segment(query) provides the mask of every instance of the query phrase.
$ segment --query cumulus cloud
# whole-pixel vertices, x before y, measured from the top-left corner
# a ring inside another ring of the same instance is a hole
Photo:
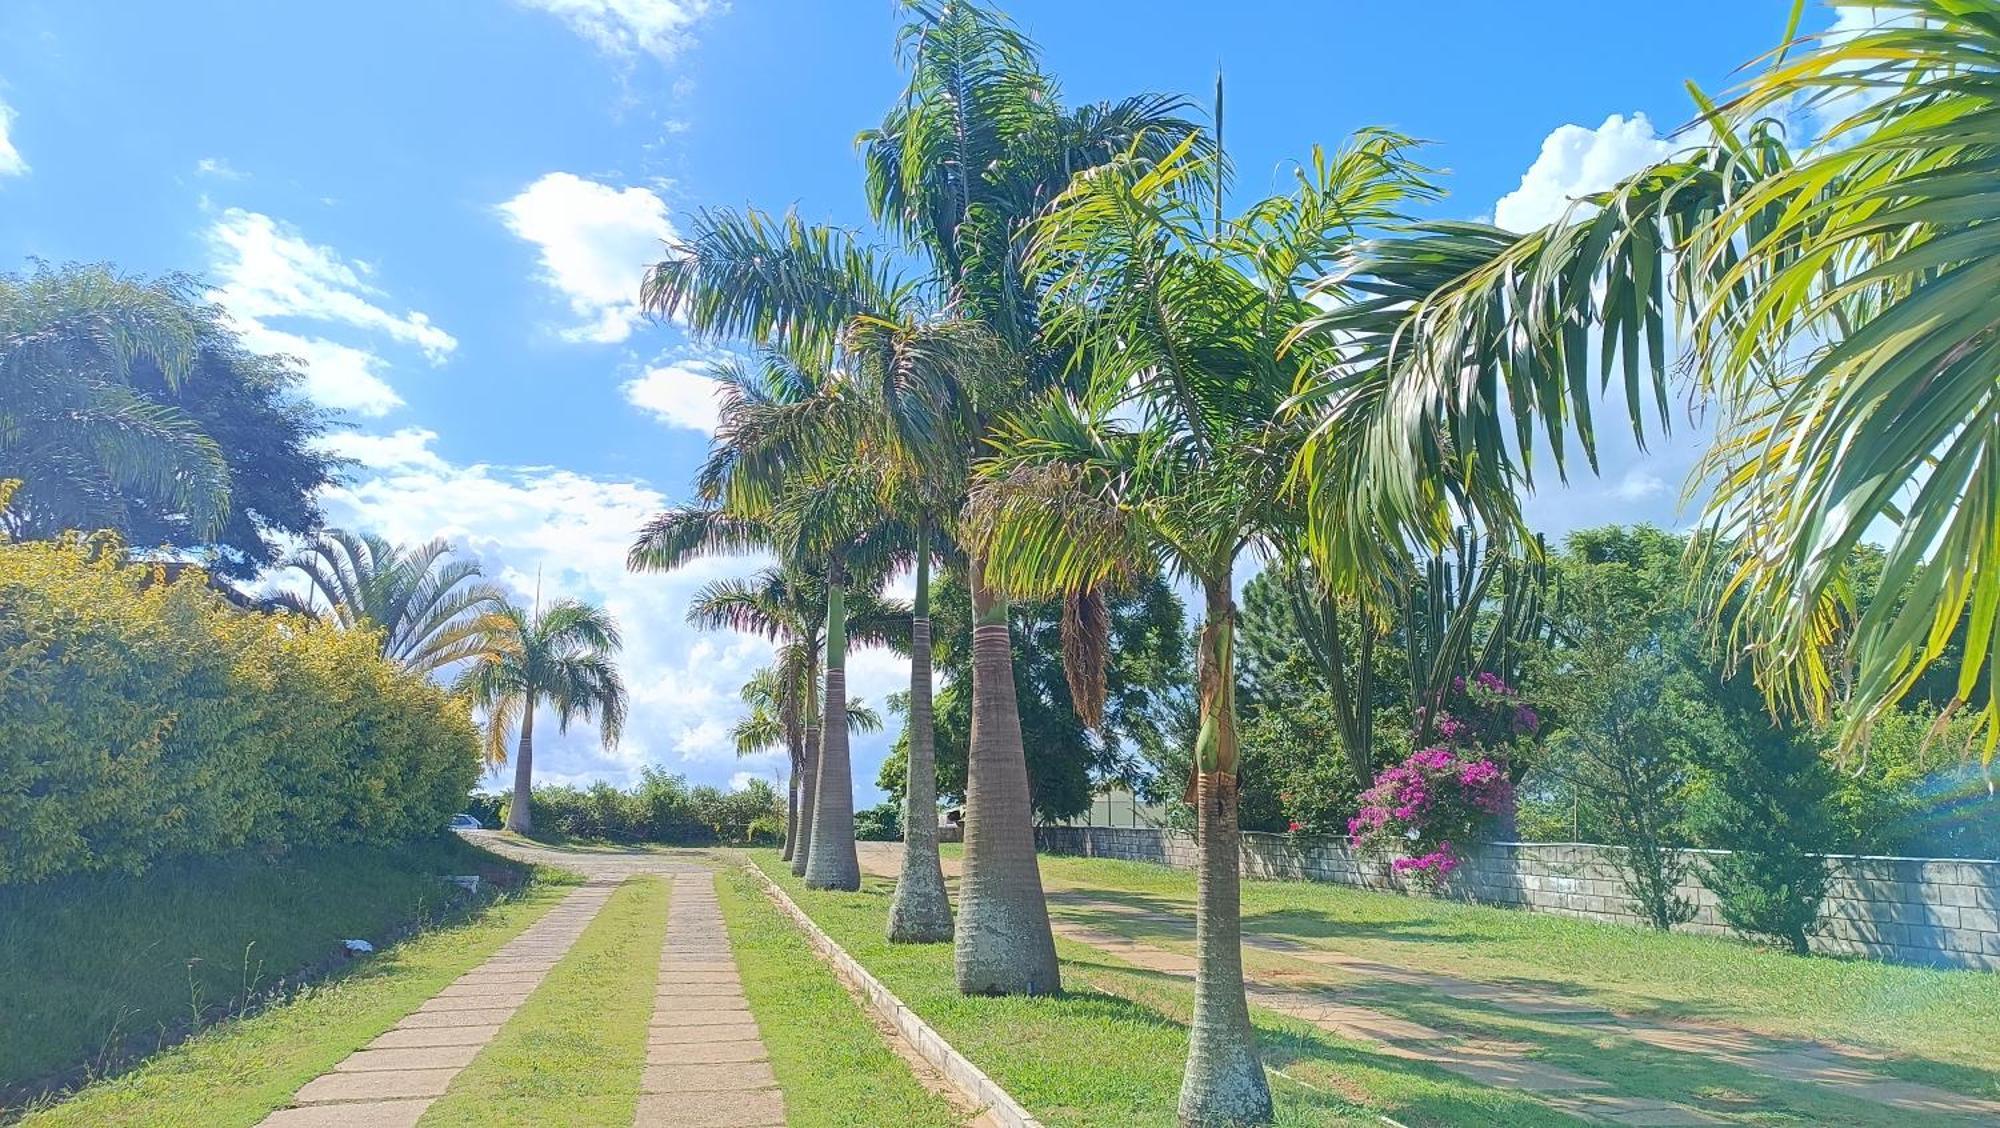
[[[1675,152],[1676,144],[1659,136],[1645,114],[1635,113],[1630,119],[1614,113],[1594,130],[1570,123],[1557,128],[1544,141],[1540,152],[1515,190],[1500,198],[1494,209],[1494,223],[1509,230],[1526,231],[1560,219],[1575,198],[1611,187],[1628,175]]]
[[[0,102],[0,177],[25,175],[29,170],[29,166],[11,140],[11,129],[15,116],[15,111],[4,102]]]
[[[679,361],[665,366],[652,368],[621,386],[627,401],[666,425],[712,434],[718,422],[717,382],[696,369],[691,361]]]
[[[643,767],[654,766],[718,787],[744,771],[767,779],[786,765],[783,751],[738,759],[728,732],[745,710],[738,689],[772,654],[770,643],[750,635],[698,632],[684,622],[687,603],[698,587],[717,578],[747,573],[766,562],[754,559],[706,559],[670,574],[632,574],[625,569],[624,555],[639,524],[670,502],[645,482],[589,476],[564,469],[456,463],[433,450],[434,432],[406,427],[383,436],[353,433],[329,436],[327,447],[362,464],[350,484],[328,491],[325,501],[330,521],[409,543],[442,536],[480,559],[488,576],[523,599],[573,597],[602,603],[620,623],[626,641],[621,664],[632,704],[622,744],[602,750],[595,726],[580,723],[561,735],[549,725],[537,730],[536,776],[550,782],[634,782]],[[908,667],[885,654],[858,651],[849,686],[880,708],[883,696],[907,685]],[[877,734],[855,748],[855,779],[863,802],[872,802],[872,782],[889,742],[887,734]]]
[[[639,291],[643,268],[661,257],[663,242],[675,236],[666,205],[655,192],[639,187],[618,188],[564,172],[547,173],[498,208],[507,230],[538,248],[541,279],[565,299],[579,323],[563,331],[568,339],[610,343],[624,340],[640,318]]]
[[[392,312],[381,304],[386,295],[370,281],[372,265],[345,258],[332,248],[310,242],[295,229],[265,214],[230,208],[207,231],[212,273],[221,283],[209,296],[227,310],[247,346],[257,351],[290,355],[303,362],[306,394],[322,405],[366,415],[382,415],[402,402],[382,374],[388,363],[373,349],[374,342],[383,341],[416,349],[433,365],[441,364],[457,346],[457,340],[420,311]],[[273,320],[310,322],[369,342],[361,345],[273,325]]]
[[[628,58],[644,52],[665,61],[693,43],[692,29],[705,17],[726,7],[726,3],[709,0],[521,0],[526,6],[553,14],[564,21],[571,29],[611,56]]]

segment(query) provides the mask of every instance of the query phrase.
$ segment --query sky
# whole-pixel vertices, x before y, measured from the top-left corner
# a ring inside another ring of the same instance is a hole
[[[639,274],[700,208],[751,205],[866,230],[856,132],[879,122],[901,88],[893,0],[357,0],[320,6],[12,0],[0,8],[0,270],[37,258],[197,275],[252,347],[300,359],[306,395],[343,419],[328,445],[358,465],[323,501],[330,521],[409,542],[447,536],[513,590],[602,601],[622,622],[632,711],[622,743],[606,750],[592,725],[536,737],[539,780],[629,783],[647,765],[721,787],[781,771],[782,753],[739,760],[727,732],[742,710],[736,689],[770,654],[756,638],[694,632],[682,618],[695,589],[753,564],[707,560],[670,576],[626,574],[624,550],[647,515],[684,499],[716,413],[702,364],[732,342],[701,342],[639,313]],[[1724,92],[1783,34],[1790,0],[1683,0],[1668,19],[1656,5],[1579,0],[1427,5],[1369,0],[1307,6],[1278,0],[1016,0],[1004,7],[1038,43],[1071,104],[1151,91],[1189,92],[1205,107],[1221,68],[1239,203],[1286,187],[1292,163],[1366,125],[1389,126],[1425,140],[1451,191],[1436,213],[1529,227],[1675,147],[1669,138],[1693,113],[1684,83]],[[1678,489],[1700,446],[1698,425],[1638,453],[1628,441],[1606,444],[1601,475],[1530,499],[1531,520],[1550,533],[1614,521],[1684,525]],[[884,652],[851,655],[849,688],[875,703],[907,683],[907,666]],[[895,725],[855,743],[857,801],[867,806]]]

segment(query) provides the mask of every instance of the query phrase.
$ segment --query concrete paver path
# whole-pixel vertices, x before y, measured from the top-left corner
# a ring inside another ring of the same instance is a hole
[[[548,913],[381,1036],[299,1090],[288,1107],[272,1113],[260,1123],[267,1128],[409,1128],[505,1023],[574,943],[609,898],[616,880],[595,878],[573,892]]]
[[[639,1128],[769,1128],[786,1124],[783,1098],[746,1000],[717,901],[713,875],[682,875],[675,880],[636,1119]]]

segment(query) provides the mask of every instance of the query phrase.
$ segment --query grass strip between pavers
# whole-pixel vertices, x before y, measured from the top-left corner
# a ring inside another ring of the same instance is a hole
[[[246,1018],[225,1022],[151,1058],[131,1073],[86,1087],[69,1100],[25,1117],[21,1128],[96,1128],[128,1125],[137,1128],[247,1128],[287,1102],[297,1090],[394,1025],[558,904],[579,880],[569,874],[543,869],[532,885],[465,924],[439,929],[400,943],[338,978],[306,990],[296,999]]]
[[[884,1043],[883,1036],[793,923],[774,906],[749,874],[733,870],[721,874],[719,897],[747,998],[786,1100],[790,1128],[848,1128],[858,1125],[950,1126],[960,1121],[948,1101],[925,1088],[912,1074],[908,1065]]]
[[[639,875],[622,884],[577,941],[520,1008],[420,1120],[422,1127],[561,1124],[573,1128],[630,1128],[636,1111],[655,985],[668,919],[670,879]]]
[[[899,945],[886,940],[887,909],[894,883],[867,877],[859,894],[807,890],[771,850],[758,850],[751,857],[820,926],[947,1040],[1049,1126],[1169,1126],[1177,1123],[1177,1102],[1187,1047],[1185,1012],[1192,999],[1191,985],[1128,968],[1067,942],[1058,943],[1066,977],[1064,994],[1048,997],[965,997],[956,990],[951,945]],[[1377,1115],[1340,1094],[1279,1078],[1272,1083],[1280,1128],[1381,1127]],[[1156,994],[1183,997],[1179,1018],[1138,1000]],[[1474,1118],[1449,1123],[1520,1123]]]

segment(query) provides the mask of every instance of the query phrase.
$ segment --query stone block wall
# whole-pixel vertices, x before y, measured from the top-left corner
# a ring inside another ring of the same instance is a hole
[[[1833,855],[1831,883],[1813,948],[1819,951],[1919,964],[2000,971],[2000,861],[1898,858]],[[1444,895],[1472,902],[1640,926],[1619,868],[1620,848],[1589,844],[1501,843],[1484,844],[1455,874]],[[1358,856],[1343,839],[1248,833],[1243,836],[1242,870],[1251,877],[1328,882],[1392,892],[1415,893],[1382,862]],[[1197,862],[1195,843],[1186,833],[1151,828],[1045,827],[1038,829],[1039,848],[1051,853],[1139,861],[1191,869]],[[1728,935],[1715,895],[1702,884],[1700,858],[1680,893],[1697,906],[1697,916],[1679,931]]]

